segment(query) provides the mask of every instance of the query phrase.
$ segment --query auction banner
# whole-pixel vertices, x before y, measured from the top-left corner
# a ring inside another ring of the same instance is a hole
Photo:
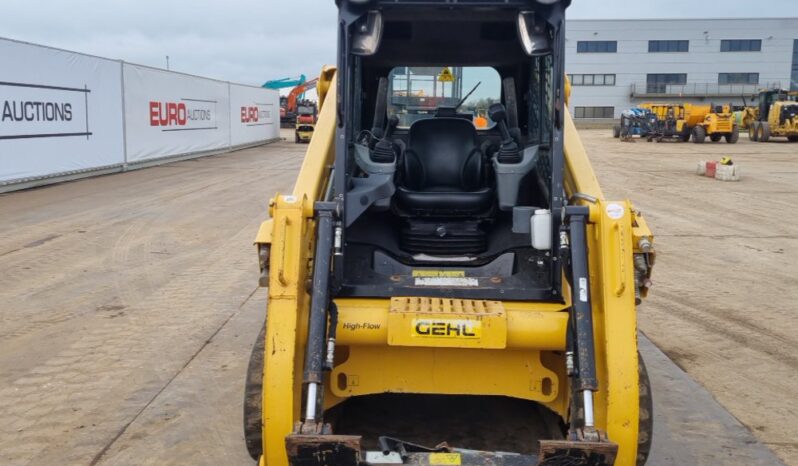
[[[121,166],[124,161],[122,127],[122,91],[120,62],[0,38],[0,148],[0,183],[82,171],[104,167]]]
[[[261,88],[234,84],[230,84],[231,146],[239,146],[272,140],[279,138],[279,95],[277,91]]]
[[[125,63],[123,68],[124,80],[126,144],[128,162],[133,163],[166,157],[228,149],[230,145],[230,108],[228,83],[209,79]]]

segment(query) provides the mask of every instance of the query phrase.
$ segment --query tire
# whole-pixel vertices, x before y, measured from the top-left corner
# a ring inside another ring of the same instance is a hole
[[[682,142],[689,142],[691,137],[691,133],[688,128],[687,130],[682,132],[682,134],[680,134],[679,139]]]
[[[625,127],[621,127],[619,137],[624,139],[628,137],[629,135],[629,128]]]
[[[795,136],[788,136],[788,141],[791,142],[798,142],[798,135],[793,135]]]
[[[620,137],[621,127],[618,125],[617,125],[613,127],[613,136],[614,138],[618,138]]]
[[[693,138],[693,142],[697,144],[702,144],[705,142],[707,134],[705,128],[701,126],[696,126],[693,130],[692,134]]]
[[[709,136],[711,142],[716,143],[720,141],[723,137],[723,135],[721,134],[713,134]]]
[[[735,125],[733,129],[732,133],[726,135],[725,138],[727,143],[730,144],[735,144],[738,142],[740,133],[739,128]]]
[[[765,143],[769,142],[771,134],[770,127],[769,129],[769,125],[767,122],[763,122],[760,126],[759,137],[759,141]]]
[[[644,466],[649,456],[651,450],[653,437],[653,399],[650,381],[644,360],[638,351],[639,395],[639,417],[637,457],[636,466]]]
[[[299,135],[297,134],[295,134],[295,143],[297,143],[297,144],[301,142],[300,139]]]
[[[748,130],[749,134],[749,140],[753,142],[758,142],[759,136],[759,123],[757,122],[752,122],[749,126]]]
[[[265,332],[265,322],[252,349],[245,382],[243,413],[243,423],[246,446],[251,457],[257,461],[263,453],[262,436],[262,386],[264,366]]]

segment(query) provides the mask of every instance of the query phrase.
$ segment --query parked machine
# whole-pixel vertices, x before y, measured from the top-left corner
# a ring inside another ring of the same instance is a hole
[[[635,136],[643,138],[647,137],[648,135],[656,125],[657,119],[656,115],[648,109],[644,108],[636,107],[624,111],[621,116],[620,123],[613,128],[613,137],[628,140]]]
[[[759,120],[759,107],[754,105],[749,105],[748,100],[745,95],[741,96],[743,103],[743,105],[734,109],[734,115],[736,123],[740,131],[749,131],[753,122]],[[758,98],[754,95],[754,99]]]
[[[303,74],[294,77],[290,77],[267,81],[261,86],[268,89],[277,90],[287,88],[292,88],[302,84],[306,82],[306,76]]]
[[[295,131],[295,143],[309,143],[312,138],[313,134],[315,130],[315,125],[297,123]]]
[[[739,130],[731,105],[725,105],[715,106],[714,104],[706,105],[701,105],[685,104],[685,120],[692,133],[693,142],[698,144],[706,142],[707,136],[713,142],[717,142],[725,138],[726,142],[730,144],[736,143],[739,138]]]
[[[651,124],[651,129],[647,136],[647,140],[661,142],[665,140],[673,140],[687,143],[692,137],[694,143],[704,143],[708,137],[713,143],[725,138],[728,143],[736,143],[739,138],[739,128],[730,105],[716,106],[712,104],[702,105],[687,103],[680,104],[664,103],[645,103],[640,105],[640,108],[650,111],[656,118],[656,122]]]
[[[736,122],[739,130],[744,131],[750,131],[753,122],[759,119],[759,107],[752,107],[746,106],[739,110],[734,112]]]
[[[798,142],[798,93],[774,89],[762,91],[759,95],[759,108],[757,118],[749,127],[749,140],[767,143],[772,137],[784,137],[791,142]]]
[[[304,124],[315,124],[317,119],[317,106],[316,102],[306,100],[298,103],[296,112],[297,114],[297,123]]]
[[[565,11],[571,0],[524,0],[449,2],[420,2],[416,0],[338,0],[338,68],[323,70],[319,82],[319,119],[293,192],[275,195],[256,239],[263,286],[268,286],[268,313],[250,360],[245,397],[245,434],[249,451],[261,466],[372,466],[389,464],[486,466],[583,465],[642,466],[647,460],[652,434],[651,388],[637,348],[636,304],[647,295],[654,258],[653,237],[642,215],[628,202],[605,198],[567,108],[568,93],[565,83]],[[407,65],[479,71],[463,82],[474,82],[494,72],[497,101],[488,108],[489,126],[476,128],[472,114],[446,102],[404,126],[391,107],[389,75]]]
[[[304,82],[298,85],[291,90],[287,96],[281,97],[280,101],[281,109],[281,127],[294,127],[297,122],[299,104],[305,104],[306,100],[304,97],[306,92],[316,89],[319,79],[315,78]]]
[[[296,88],[304,84],[307,80],[305,74],[294,77],[289,77],[267,81],[261,87],[274,90],[278,90],[288,88]],[[289,122],[288,115],[288,96],[280,96],[280,113],[281,127],[290,127],[291,122]]]
[[[668,140],[683,142],[689,141],[691,134],[691,130],[686,119],[686,108],[684,104],[662,103],[644,103],[638,107],[648,110],[656,117],[656,121],[652,123],[650,130],[646,136],[648,142],[654,141],[661,142]]]
[[[317,106],[315,102],[309,101],[305,101],[297,106],[297,112],[295,134],[295,143],[309,143],[313,135],[315,128],[317,116]]]

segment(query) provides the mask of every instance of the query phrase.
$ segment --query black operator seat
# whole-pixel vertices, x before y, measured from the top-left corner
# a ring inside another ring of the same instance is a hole
[[[484,172],[484,156],[477,143],[477,132],[472,122],[458,118],[434,118],[416,121],[410,128],[407,148],[402,159],[402,180],[397,188],[396,199],[401,208],[413,215],[442,216],[476,216],[491,209],[494,198],[494,190],[488,186]]]

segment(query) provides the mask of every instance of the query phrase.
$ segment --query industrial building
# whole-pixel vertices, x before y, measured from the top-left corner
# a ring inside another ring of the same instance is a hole
[[[763,19],[685,19],[569,20],[567,25],[566,68],[573,86],[570,107],[576,120],[617,119],[624,110],[646,101],[710,102],[743,105],[762,87],[776,87],[798,91],[798,18]]]

